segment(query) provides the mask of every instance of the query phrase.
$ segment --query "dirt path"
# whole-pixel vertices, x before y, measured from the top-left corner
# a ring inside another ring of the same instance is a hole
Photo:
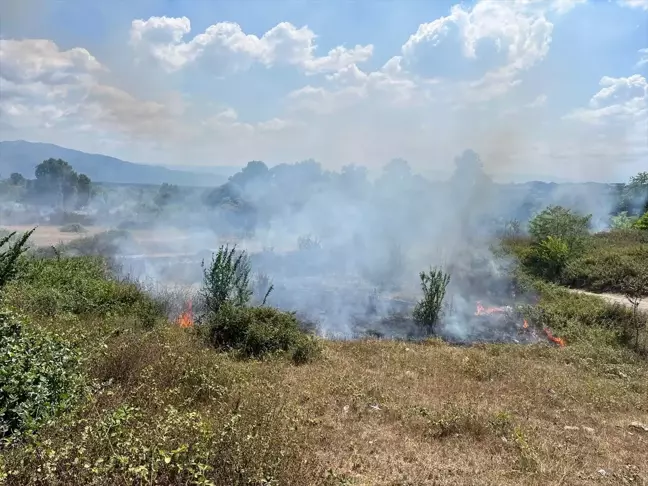
[[[617,303],[628,307],[632,307],[631,303],[630,303],[626,297],[620,294],[606,293],[596,293],[582,290],[578,289],[567,289],[572,292],[595,296],[602,298],[612,303]],[[644,312],[648,312],[648,295],[640,302],[639,306],[639,310]]]

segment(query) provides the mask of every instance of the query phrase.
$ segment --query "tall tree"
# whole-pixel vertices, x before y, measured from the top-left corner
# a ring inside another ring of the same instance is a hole
[[[21,186],[25,184],[26,180],[22,174],[18,173],[12,173],[9,178],[10,183],[15,186]]]
[[[37,197],[48,199],[55,204],[59,204],[64,210],[77,197],[76,202],[77,208],[86,205],[90,198],[91,190],[91,182],[89,177],[84,174],[80,175],[76,173],[71,165],[62,159],[55,159],[51,158],[44,161],[35,168],[35,189]]]
[[[35,172],[36,179],[35,188],[39,196],[49,197],[52,201],[65,207],[72,197],[76,193],[77,181],[77,174],[67,162],[61,159],[55,159],[51,158],[44,161],[36,167]]]
[[[77,207],[81,208],[87,205],[90,200],[91,196],[92,186],[90,178],[84,174],[78,174],[76,183],[77,201]]]

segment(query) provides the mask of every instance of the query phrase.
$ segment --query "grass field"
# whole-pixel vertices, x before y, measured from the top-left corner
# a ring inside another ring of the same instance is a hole
[[[323,357],[313,364],[296,367],[279,358],[261,362],[240,361],[202,347],[187,330],[167,328],[148,333],[115,336],[105,342],[105,350],[95,354],[88,365],[90,376],[103,385],[84,409],[44,430],[36,444],[10,452],[4,459],[6,470],[19,472],[8,484],[186,484],[200,469],[217,484],[452,485],[459,484],[532,485],[645,484],[648,479],[648,433],[632,423],[648,424],[648,365],[624,351],[583,346],[554,347],[492,346],[460,348],[433,341],[422,343],[363,341],[325,343]]]
[[[592,296],[571,292],[536,280],[539,299],[530,324],[549,327],[568,344],[561,348],[552,344],[451,346],[434,338],[418,342],[376,340],[318,341],[322,354],[299,366],[282,351],[249,360],[236,350],[216,348],[205,338],[206,326],[183,328],[168,319],[169,308],[184,304],[185,295],[149,295],[137,283],[115,277],[100,257],[26,258],[20,260],[16,277],[2,289],[3,307],[19,314],[10,318],[0,314],[1,338],[11,353],[1,354],[0,383],[15,391],[0,394],[9,409],[0,409],[1,417],[13,417],[17,433],[0,443],[0,482],[9,485],[273,485],[549,485],[648,484],[648,360],[627,346],[626,325],[632,311]],[[55,413],[43,414],[55,398],[66,405]],[[258,344],[272,340],[257,331]],[[70,383],[76,386],[56,390],[56,383]],[[639,314],[636,323],[645,326],[647,317]]]

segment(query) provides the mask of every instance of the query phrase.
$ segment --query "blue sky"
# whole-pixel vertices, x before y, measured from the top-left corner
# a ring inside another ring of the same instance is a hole
[[[497,176],[514,174],[585,180],[622,180],[648,165],[648,0],[483,0],[475,2],[423,1],[387,1],[155,0],[99,2],[80,0],[9,0],[0,6],[0,91],[0,138],[42,141],[142,162],[178,165],[239,165],[255,158],[275,163],[313,158],[334,169],[350,163],[364,164],[376,170],[393,157],[403,157],[420,173],[451,171],[453,156],[470,146],[480,153],[488,170]]]

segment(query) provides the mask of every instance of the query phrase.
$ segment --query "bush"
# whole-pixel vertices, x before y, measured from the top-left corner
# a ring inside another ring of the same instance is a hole
[[[111,230],[91,236],[76,239],[58,247],[60,254],[76,256],[100,256],[105,258],[114,256],[119,253],[120,245],[127,241],[129,236],[128,232],[120,230]]]
[[[9,233],[4,236],[0,237],[0,292],[10,280],[14,278],[17,272],[16,264],[19,258],[26,250],[26,244],[28,239],[35,230],[35,228],[24,234],[12,243],[11,240],[15,238],[16,232]]]
[[[611,228],[617,230],[624,230],[631,229],[637,220],[637,218],[629,216],[627,211],[624,211],[611,218]]]
[[[541,293],[541,298],[537,305],[525,308],[522,313],[535,326],[539,328],[548,327],[558,336],[566,340],[568,345],[585,344],[601,350],[622,346],[638,349],[648,350],[648,340],[642,344],[634,345],[634,333],[631,333],[630,324],[635,324],[644,330],[648,330],[648,316],[639,313],[633,317],[633,310],[623,305],[610,303],[599,297],[569,291],[551,284],[541,283],[535,281],[535,289]]]
[[[227,245],[220,247],[209,266],[202,263],[204,276],[202,292],[207,310],[213,314],[218,314],[223,306],[227,304],[241,307],[246,305],[253,295],[253,291],[250,287],[250,274],[251,270],[249,258],[245,252],[240,252],[236,256],[236,246],[230,249]]]
[[[421,288],[423,292],[423,297],[416,305],[413,311],[414,320],[421,326],[433,331],[440,317],[442,309],[442,305],[450,279],[450,275],[443,272],[442,269],[431,268],[428,273],[424,272],[420,272]]]
[[[558,237],[548,236],[545,240],[533,245],[532,249],[526,258],[525,265],[535,274],[553,280],[560,276],[567,265],[570,255],[570,250],[566,242]]]
[[[319,347],[314,339],[300,329],[299,323],[294,314],[283,312],[274,308],[264,307],[249,308],[226,305],[220,308],[220,312],[211,315],[208,326],[210,340],[216,348],[237,350],[247,357],[260,357],[277,351],[290,352],[294,361],[298,364],[310,361],[318,354]]]
[[[568,286],[576,288],[585,288],[600,292],[614,292],[623,293],[624,281],[628,278],[648,277],[648,246],[639,244],[623,246],[610,244],[606,247],[594,247],[584,255],[569,262],[560,278],[560,282]]]
[[[591,216],[581,216],[572,212],[571,210],[558,206],[549,206],[533,218],[529,223],[529,232],[535,242],[540,243],[546,240],[549,236],[563,240],[569,247],[570,252],[576,252],[583,249],[583,239],[588,236]]]
[[[634,222],[633,227],[634,228],[639,230],[648,231],[648,212],[646,212],[639,218]]]
[[[57,259],[47,259],[27,257],[20,263],[19,278],[7,288],[7,301],[29,313],[41,316],[54,316],[59,313],[70,313],[78,315],[87,315],[104,316],[111,314],[121,315],[132,314],[142,319],[149,326],[158,318],[163,317],[162,303],[156,301],[145,292],[134,282],[116,279],[112,274],[108,263],[100,257],[61,257]]]
[[[0,313],[0,388],[0,438],[6,438],[18,434],[33,430],[45,420],[68,408],[77,397],[81,384],[78,355],[56,336],[42,331],[29,330],[10,312],[3,310]]]
[[[69,223],[59,228],[60,232],[73,233],[83,233],[87,231],[84,226],[79,223]]]

